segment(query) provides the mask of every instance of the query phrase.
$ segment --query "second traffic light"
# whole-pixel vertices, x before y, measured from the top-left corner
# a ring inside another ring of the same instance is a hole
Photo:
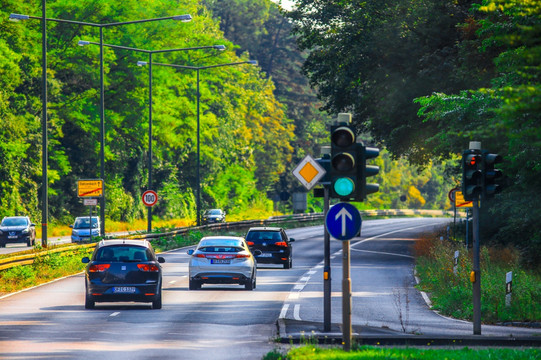
[[[379,191],[379,184],[375,183],[367,183],[367,177],[374,176],[379,173],[379,167],[372,165],[366,165],[366,161],[369,159],[375,158],[379,156],[379,148],[368,147],[362,146],[361,153],[361,160],[360,171],[362,182],[361,202],[366,198],[368,194],[374,193]]]
[[[330,191],[331,198],[338,198],[344,201],[356,198],[359,190],[358,180],[359,152],[360,144],[356,144],[356,137],[352,128],[347,125],[333,125],[331,128],[331,149],[330,180],[331,184]]]
[[[502,178],[502,171],[498,169],[495,169],[495,164],[502,162],[502,157],[498,154],[488,153],[490,152],[486,150],[482,152],[482,164],[483,162],[482,171],[482,190],[483,200],[491,198],[502,190],[502,187],[496,183],[497,179]]]
[[[483,174],[481,168],[481,164],[482,158],[479,150],[470,149],[463,152],[462,163],[463,172],[462,177],[462,191],[465,201],[471,201],[478,200],[482,192],[482,180]]]

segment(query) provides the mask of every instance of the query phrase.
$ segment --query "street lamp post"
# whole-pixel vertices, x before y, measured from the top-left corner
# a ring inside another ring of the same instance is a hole
[[[248,61],[220,64],[205,66],[191,66],[171,64],[155,63],[153,65],[165,66],[184,69],[196,70],[197,74],[197,91],[196,95],[197,99],[197,156],[196,175],[197,189],[196,218],[197,226],[201,226],[201,198],[200,175],[200,93],[199,89],[200,81],[200,70],[219,67],[231,66],[243,64],[248,64],[257,65],[257,60],[248,60]],[[143,62],[138,62],[138,65],[145,63]]]
[[[77,43],[81,46],[92,44],[93,45],[100,45],[117,49],[134,51],[149,54],[149,63],[140,61],[136,64],[139,66],[143,66],[148,64],[149,68],[149,126],[148,135],[149,139],[148,152],[148,190],[152,190],[152,63],[152,55],[158,53],[167,53],[180,51],[184,51],[208,49],[214,49],[222,51],[227,48],[223,45],[216,45],[173,49],[153,50],[148,50],[136,48],[115,45],[99,43],[81,40]],[[148,205],[147,228],[147,232],[151,232],[152,228],[152,207]]]
[[[43,92],[42,98],[43,104],[42,127],[43,148],[42,155],[43,188],[42,221],[42,242],[43,246],[47,246],[48,196],[47,169],[47,117],[46,113],[47,109],[46,66],[46,22],[49,21],[95,27],[99,28],[100,32],[100,138],[100,175],[103,181],[105,179],[104,156],[105,115],[104,114],[104,92],[103,39],[103,29],[110,27],[133,24],[166,20],[178,20],[184,22],[189,22],[193,18],[188,14],[165,17],[113,23],[100,24],[61,19],[46,18],[46,0],[42,0],[42,17],[38,17],[20,14],[10,14],[9,19],[15,21],[34,19],[42,20],[42,56],[43,60],[42,64]],[[103,189],[103,194],[100,200],[100,206],[101,234],[105,236],[105,189]]]

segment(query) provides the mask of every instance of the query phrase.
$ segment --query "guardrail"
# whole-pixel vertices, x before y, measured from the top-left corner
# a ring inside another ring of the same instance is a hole
[[[250,220],[212,224],[195,227],[186,227],[180,228],[164,233],[138,233],[119,237],[122,238],[145,239],[154,239],[162,237],[167,237],[186,234],[190,231],[211,229],[216,230],[231,230],[235,229],[259,226],[264,226],[275,223],[302,222],[306,222],[318,220],[323,220],[323,213],[311,213],[309,214],[299,214],[275,216],[262,220]],[[75,244],[71,246],[42,251],[38,253],[19,255],[7,258],[0,259],[0,271],[6,269],[17,266],[33,264],[35,258],[53,253],[65,252],[84,247],[93,247],[97,243],[92,243],[81,245]],[[391,210],[366,210],[360,211],[361,216],[369,217],[374,216],[453,216],[453,211],[427,210],[393,209]]]

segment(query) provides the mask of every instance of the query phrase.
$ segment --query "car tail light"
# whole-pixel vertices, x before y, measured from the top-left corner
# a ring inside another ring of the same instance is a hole
[[[282,241],[280,242],[276,242],[275,245],[278,246],[286,247],[288,246],[286,242]]]
[[[251,256],[248,254],[236,254],[235,257],[238,258],[248,258]]]
[[[110,266],[110,264],[94,264],[89,267],[89,272],[103,272],[109,268]]]
[[[159,267],[153,264],[137,264],[137,266],[141,271],[146,272],[159,272]]]
[[[256,244],[252,241],[247,241],[247,245],[250,246],[252,246]]]
[[[192,255],[195,257],[200,258],[206,258],[205,254],[197,253]]]

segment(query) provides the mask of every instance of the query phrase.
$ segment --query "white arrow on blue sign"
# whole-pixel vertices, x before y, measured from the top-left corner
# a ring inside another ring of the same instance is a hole
[[[349,240],[358,235],[361,228],[362,220],[358,209],[354,206],[348,203],[338,203],[330,208],[326,215],[325,224],[330,235],[336,239],[344,241]]]

